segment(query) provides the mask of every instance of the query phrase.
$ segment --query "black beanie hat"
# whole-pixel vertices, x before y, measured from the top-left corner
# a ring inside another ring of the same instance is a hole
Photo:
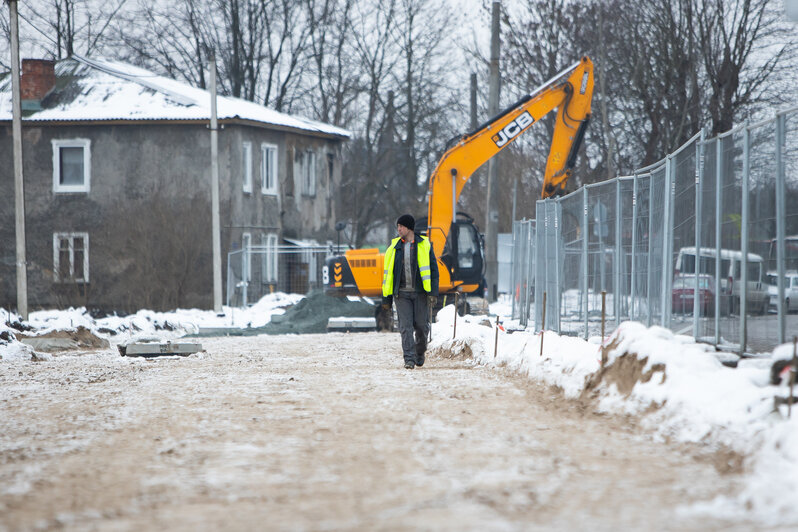
[[[403,214],[398,218],[396,223],[405,227],[414,231],[415,221],[412,215],[408,214]]]

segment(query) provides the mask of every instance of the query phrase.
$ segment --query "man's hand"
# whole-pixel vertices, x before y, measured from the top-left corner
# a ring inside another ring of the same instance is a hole
[[[389,303],[383,303],[382,305],[382,309],[386,311],[390,311],[391,309],[391,304]]]
[[[437,302],[437,296],[432,295],[428,295],[430,296],[427,296],[427,301],[428,305],[430,308],[434,308],[436,306]]]

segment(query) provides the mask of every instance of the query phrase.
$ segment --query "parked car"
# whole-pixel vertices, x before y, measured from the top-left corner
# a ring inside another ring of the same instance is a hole
[[[798,311],[798,271],[790,270],[785,272],[784,288],[785,304],[784,308],[786,312],[794,312]],[[770,312],[777,312],[778,290],[778,272],[773,271],[769,271],[766,276],[766,280],[770,303],[769,308]]]
[[[694,302],[696,282],[696,275],[680,275],[675,278],[673,282],[672,295],[672,311],[675,313],[692,313],[694,309]],[[698,275],[699,311],[700,315],[710,315],[714,314],[714,306],[715,302],[714,289],[714,278],[709,275]]]
[[[715,299],[720,306],[722,314],[739,313],[742,288],[743,255],[740,251],[720,249],[720,290]],[[764,314],[768,312],[770,297],[765,279],[764,260],[760,255],[749,253],[745,262],[747,270],[747,287],[745,288],[748,312]],[[677,276],[695,274],[696,270],[696,258],[698,254],[698,273],[706,274],[713,278],[711,285],[715,286],[714,282],[717,260],[717,250],[713,248],[701,248],[697,255],[695,247],[686,247],[679,250],[675,268]]]

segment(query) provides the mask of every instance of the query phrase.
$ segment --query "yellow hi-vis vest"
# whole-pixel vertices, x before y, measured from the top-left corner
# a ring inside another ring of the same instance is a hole
[[[427,238],[420,236],[416,236],[417,242],[417,248],[418,266],[422,281],[422,285],[425,291],[429,293],[432,289],[431,284],[430,253],[430,244]],[[392,295],[394,284],[394,268],[396,252],[396,246],[401,237],[396,237],[392,241],[385,253],[384,260],[384,273],[382,287],[383,298]]]

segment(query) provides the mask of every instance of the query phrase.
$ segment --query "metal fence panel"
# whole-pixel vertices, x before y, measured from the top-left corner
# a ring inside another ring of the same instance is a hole
[[[617,218],[616,231],[618,235],[617,250],[617,288],[613,291],[616,295],[615,303],[616,327],[623,320],[631,319],[631,303],[632,269],[634,238],[634,219],[635,212],[633,207],[635,178],[625,178],[618,181],[618,195],[617,204],[620,212]]]
[[[628,319],[669,327],[680,334],[693,334],[696,339],[747,351],[765,351],[786,340],[787,331],[794,330],[798,322],[790,313],[798,310],[798,109],[791,109],[754,125],[736,128],[711,139],[699,134],[660,161],[638,171],[633,175],[585,187],[563,198],[540,201],[537,205],[537,232],[532,251],[521,242],[517,253],[532,252],[536,258],[535,303],[547,293],[547,329],[585,337],[598,331],[602,291],[607,292],[606,318],[616,323]],[[535,304],[535,322],[540,328],[542,309]]]
[[[617,187],[616,181],[613,180],[588,188],[589,227],[588,234],[589,242],[588,269],[588,335],[592,334],[592,330],[599,331],[602,308],[602,292],[606,292],[605,312],[608,319],[614,319],[614,291],[613,274],[616,269],[616,262],[617,240],[616,235],[617,203],[616,199]]]
[[[686,145],[671,158],[673,174],[672,187],[672,217],[670,227],[672,236],[669,247],[669,270],[666,274],[666,278],[671,280],[665,297],[670,306],[670,327],[682,334],[692,334],[694,325],[693,314],[695,308],[693,295],[682,289],[695,285],[695,271],[691,274],[677,273],[676,267],[682,249],[696,248],[696,151],[694,142]],[[699,305],[699,313],[707,311]]]
[[[576,193],[555,201],[560,207],[562,222],[559,233],[562,251],[562,272],[561,285],[557,287],[557,291],[549,290],[548,297],[560,301],[558,314],[561,331],[571,334],[578,334],[585,315],[585,302],[583,296],[585,294],[584,279],[585,264],[583,254],[584,237],[586,232],[583,226],[584,211],[583,194]]]
[[[535,246],[535,220],[521,220],[513,223],[513,244],[512,253],[513,257],[512,270],[512,318],[519,320],[520,325],[527,327],[530,311],[530,306],[534,298],[535,280],[534,252]]]
[[[323,287],[322,271],[327,257],[334,253],[339,255],[343,250],[334,251],[333,246],[306,246],[253,246],[228,253],[227,267],[227,292],[226,299],[227,305],[241,307],[253,304],[265,295],[278,291],[290,293],[304,294]]]
[[[665,220],[666,168],[664,164],[651,172],[649,194],[649,207],[650,211],[649,222],[649,260],[647,265],[648,273],[648,296],[647,300],[648,312],[648,325],[656,324],[661,325],[664,320],[662,311],[663,293],[663,258],[665,239]]]

